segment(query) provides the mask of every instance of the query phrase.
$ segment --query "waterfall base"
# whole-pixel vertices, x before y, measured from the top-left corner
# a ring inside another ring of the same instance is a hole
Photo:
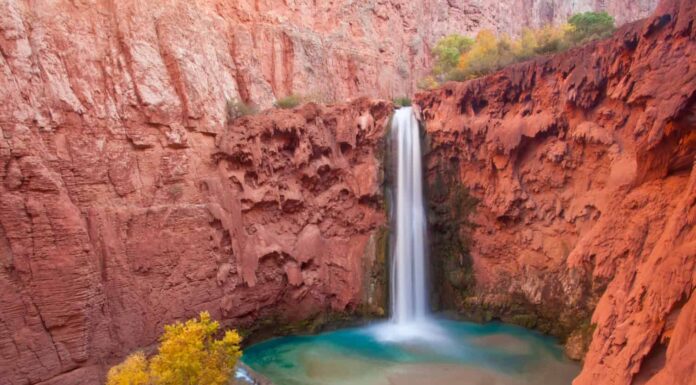
[[[369,328],[376,339],[381,342],[388,342],[405,343],[411,341],[431,343],[445,344],[449,342],[447,331],[437,322],[430,318],[423,318],[425,319],[399,323],[395,322],[388,322],[375,325]]]
[[[270,340],[250,347],[244,352],[243,362],[277,385],[401,385],[422,384],[439,385],[464,384],[508,385],[568,385],[579,371],[579,365],[566,359],[561,348],[552,339],[522,328],[500,324],[483,325],[436,319],[424,325],[420,324],[402,331],[403,325],[384,323],[361,328],[345,329],[313,336],[294,336]],[[433,333],[426,336],[425,330]]]

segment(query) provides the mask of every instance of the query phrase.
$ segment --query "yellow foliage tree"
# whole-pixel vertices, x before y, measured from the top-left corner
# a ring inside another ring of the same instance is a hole
[[[547,26],[535,31],[535,35],[536,45],[534,51],[535,54],[545,54],[557,52],[567,49],[569,46],[567,39],[567,32],[573,29],[567,23],[558,27]]]
[[[165,326],[165,332],[162,336],[158,352],[150,361],[149,366],[146,357],[141,353],[136,353],[130,356],[121,364],[111,369],[108,374],[107,385],[223,385],[228,383],[235,365],[242,353],[240,348],[241,338],[236,331],[227,331],[221,339],[214,339],[219,329],[219,323],[211,319],[209,313],[203,311],[197,319],[188,320],[184,323],[178,322],[172,325]]]
[[[524,28],[517,43],[516,50],[517,56],[523,59],[531,58],[536,54],[537,42],[537,35],[535,30],[528,28]]]
[[[473,46],[469,51],[461,55],[458,68],[461,72],[459,77],[466,79],[477,77],[499,68],[512,62],[512,42],[506,35],[498,39],[492,31],[487,30],[483,30],[478,33]]]
[[[137,352],[132,354],[122,363],[110,369],[107,376],[107,385],[150,385],[150,377],[148,371],[148,364],[147,359],[142,352]]]

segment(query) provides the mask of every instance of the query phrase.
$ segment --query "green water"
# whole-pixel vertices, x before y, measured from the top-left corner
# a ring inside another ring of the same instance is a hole
[[[391,324],[385,323],[361,328],[345,329],[312,336],[295,336],[273,339],[247,348],[244,353],[243,362],[278,385],[504,385],[569,385],[579,370],[579,365],[566,359],[561,349],[553,339],[522,328],[496,323],[483,325],[440,319],[429,322],[421,335],[410,335],[406,338],[393,338],[399,335]]]

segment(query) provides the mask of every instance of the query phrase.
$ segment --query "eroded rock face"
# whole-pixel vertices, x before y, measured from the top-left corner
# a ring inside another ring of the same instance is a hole
[[[491,318],[496,317],[568,337],[570,354],[582,357],[583,334],[586,338],[583,370],[573,384],[690,384],[696,381],[696,336],[693,328],[696,280],[696,64],[696,9],[691,1],[667,0],[644,22],[624,27],[613,38],[555,56],[516,65],[485,78],[448,86],[418,96],[432,149],[427,156],[434,238],[451,242],[434,248],[434,255],[445,268],[439,278],[443,305],[457,309],[470,317]],[[445,226],[448,212],[460,213],[454,229]]]
[[[0,384],[95,384],[103,381],[103,368],[134,349],[155,343],[164,325],[206,310],[229,326],[246,328],[265,322],[287,324],[328,311],[352,312],[384,306],[368,281],[376,261],[379,228],[385,223],[382,196],[381,140],[392,108],[390,103],[360,99],[350,104],[329,107],[311,104],[292,111],[274,111],[236,120],[217,136],[184,128],[132,122],[116,126],[97,120],[88,123],[87,117],[71,116],[71,123],[48,129],[10,115],[5,104],[0,136]]]

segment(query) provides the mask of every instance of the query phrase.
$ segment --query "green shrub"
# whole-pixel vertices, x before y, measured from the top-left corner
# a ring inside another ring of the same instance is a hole
[[[435,60],[433,72],[435,76],[441,76],[448,73],[457,67],[460,55],[468,51],[469,51],[474,44],[474,40],[468,37],[456,34],[452,34],[440,39],[432,50],[433,55]]]
[[[279,99],[274,103],[275,107],[285,109],[291,109],[296,107],[304,101],[302,97],[298,95],[293,94]]]
[[[226,106],[226,111],[227,121],[231,122],[240,117],[255,114],[257,111],[256,107],[251,104],[247,104],[236,98],[227,101]]]
[[[576,14],[569,18],[568,23],[573,27],[569,34],[569,39],[576,44],[592,40],[606,37],[612,34],[615,28],[613,17],[606,12],[586,12],[584,13]]]
[[[408,107],[412,105],[412,100],[408,97],[398,97],[393,99],[393,102],[395,106],[400,107]]]

